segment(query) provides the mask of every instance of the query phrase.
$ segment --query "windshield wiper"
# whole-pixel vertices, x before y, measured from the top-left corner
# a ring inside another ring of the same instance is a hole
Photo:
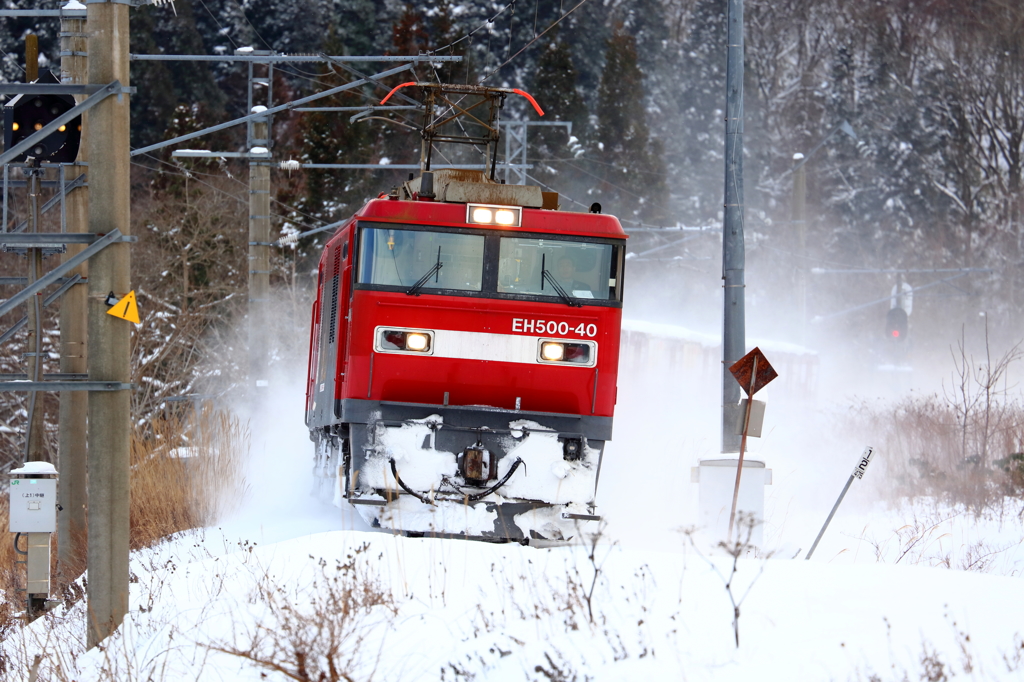
[[[542,253],[541,288],[543,292],[545,280],[552,285],[556,292],[563,300],[566,304],[572,307],[583,307],[581,303],[567,292],[557,281],[551,273],[545,268],[545,261],[546,255]]]
[[[419,291],[429,280],[434,275],[436,284],[438,280],[440,271],[443,266],[441,259],[441,246],[439,245],[436,263],[409,289],[406,292],[407,295],[419,295]]]

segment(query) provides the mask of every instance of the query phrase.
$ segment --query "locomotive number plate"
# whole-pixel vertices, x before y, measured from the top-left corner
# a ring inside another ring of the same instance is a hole
[[[595,338],[598,333],[598,326],[593,323],[572,323],[564,321],[557,321],[540,319],[518,318],[512,318],[512,331],[517,333],[544,334],[551,336],[565,336],[572,335],[578,337],[584,337]]]

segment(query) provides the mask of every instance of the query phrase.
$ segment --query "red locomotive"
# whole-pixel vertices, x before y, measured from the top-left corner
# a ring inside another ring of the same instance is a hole
[[[493,155],[486,170],[429,170],[435,104],[459,86],[422,86],[429,96],[424,128],[424,173],[388,194],[370,201],[331,237],[320,260],[316,302],[313,307],[306,412],[320,476],[332,482],[337,505],[346,499],[370,524],[407,533],[528,541],[532,538],[563,539],[572,535],[576,520],[595,520],[595,495],[605,442],[611,439],[618,367],[625,236],[618,220],[612,216],[558,211],[557,196],[534,187],[495,183]],[[477,88],[475,94],[492,103],[512,91]],[[488,154],[497,151],[496,112],[489,118]]]

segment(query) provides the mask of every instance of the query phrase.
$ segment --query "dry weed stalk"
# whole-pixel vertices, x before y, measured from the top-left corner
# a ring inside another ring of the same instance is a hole
[[[567,577],[569,592],[581,605],[585,605],[589,623],[594,626],[594,594],[601,576],[604,563],[617,543],[613,542],[608,547],[603,558],[598,560],[597,556],[599,544],[605,533],[607,522],[602,520],[595,531],[590,533],[582,532],[577,523],[577,533],[586,552],[586,558],[589,565],[589,583],[583,576],[578,565],[574,564],[572,572]]]
[[[728,576],[722,573],[712,560],[701,551],[694,539],[695,528],[687,528],[682,531],[687,537],[691,546],[701,559],[705,561],[722,581],[732,607],[734,636],[736,648],[739,648],[739,627],[740,607],[763,572],[771,553],[766,553],[759,556],[761,560],[758,572],[748,584],[746,589],[738,600],[734,591],[734,580],[737,574],[739,559],[756,551],[757,547],[751,542],[754,529],[761,523],[756,515],[744,512],[738,512],[736,522],[737,536],[734,541],[720,541],[717,546],[733,559]]]
[[[318,563],[318,571],[309,587],[296,594],[295,587],[276,584],[268,574],[258,582],[251,600],[265,605],[270,613],[253,625],[253,629],[244,635],[242,646],[227,641],[208,645],[208,649],[242,658],[260,668],[279,673],[292,681],[347,682],[371,677],[381,650],[374,656],[368,649],[367,639],[373,630],[381,630],[397,615],[397,607],[388,588],[371,569],[367,554],[369,543],[365,543],[348,553],[345,561],[337,560],[332,568],[322,557]],[[363,672],[368,665],[371,669],[370,675]],[[302,602],[295,597],[302,595]]]

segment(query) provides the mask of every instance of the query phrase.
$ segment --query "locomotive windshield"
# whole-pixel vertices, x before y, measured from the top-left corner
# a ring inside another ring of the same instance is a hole
[[[498,292],[552,296],[556,294],[555,282],[572,297],[580,299],[610,299],[613,246],[608,244],[559,241],[555,240],[512,237],[502,237],[500,245],[498,280]]]
[[[362,226],[359,233],[357,288],[378,288],[404,292],[411,295],[430,290],[452,294],[524,300],[555,300],[570,304],[619,305],[622,288],[620,268],[623,247],[618,240],[582,240],[578,237],[522,235],[494,230],[455,228],[449,231],[412,225],[389,226],[377,224]]]
[[[441,289],[471,291],[481,291],[484,248],[484,237],[480,235],[413,230],[366,228],[362,232],[359,266],[359,283],[425,289]]]

